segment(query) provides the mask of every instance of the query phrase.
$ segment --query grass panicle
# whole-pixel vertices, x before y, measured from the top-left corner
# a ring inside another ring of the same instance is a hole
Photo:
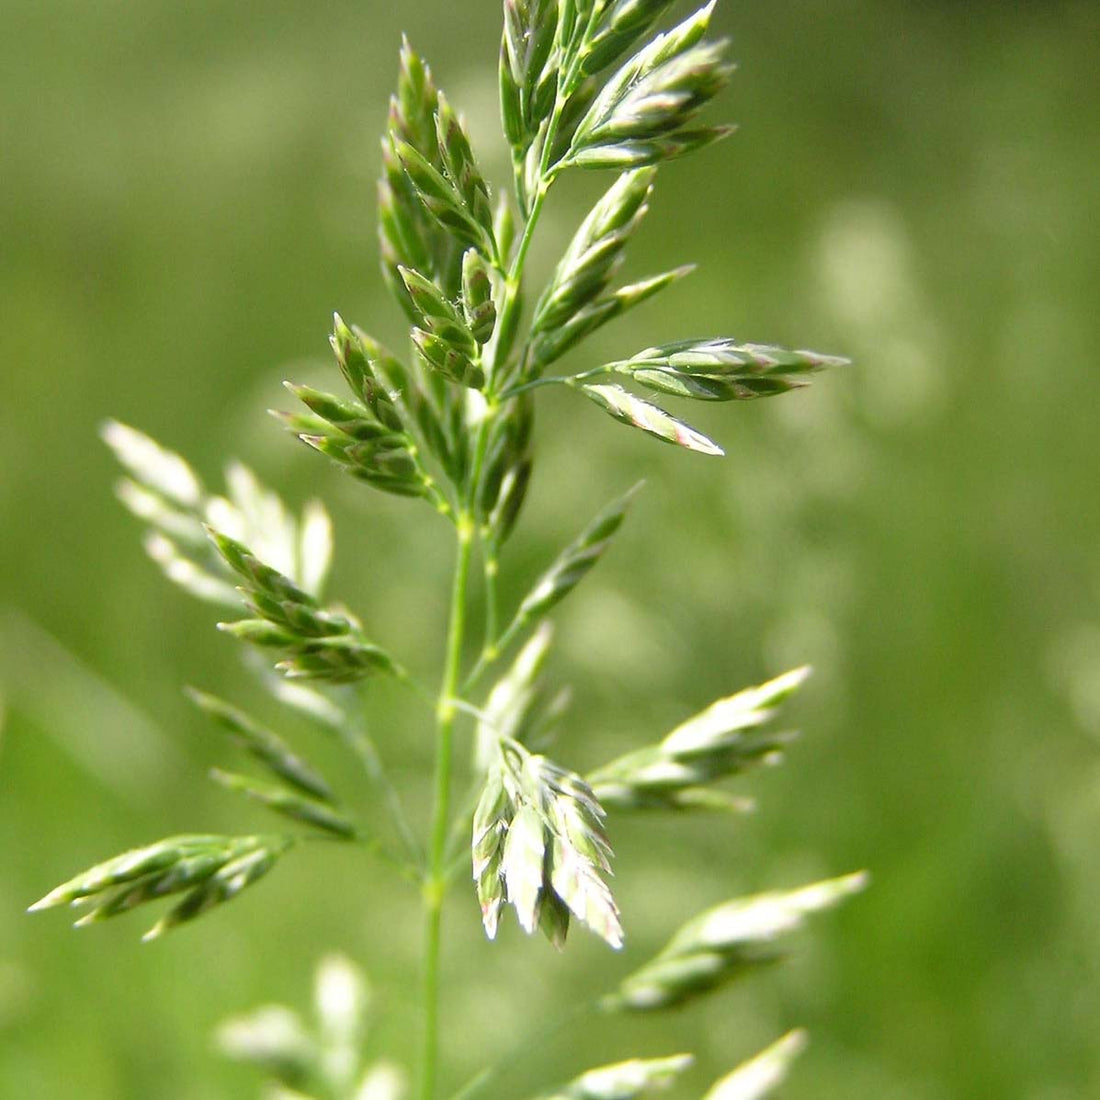
[[[185,833],[121,854],[59,885],[31,908],[79,905],[79,925],[98,922],[164,897],[177,899],[145,937],[154,938],[221,905],[261,879],[299,841],[329,839],[376,856],[414,886],[424,925],[419,1099],[439,1100],[443,915],[468,835],[473,888],[460,903],[468,911],[476,895],[485,932],[494,939],[507,906],[527,934],[539,930],[559,949],[576,920],[616,950],[625,942],[619,909],[610,887],[612,847],[605,813],[662,809],[725,813],[751,805],[722,786],[731,777],[780,758],[793,736],[772,726],[782,704],[806,679],[804,668],[719,700],[665,735],[582,776],[569,765],[581,719],[564,720],[568,688],[553,681],[552,617],[618,537],[637,486],[607,507],[541,572],[501,626],[502,553],[522,514],[534,468],[538,390],[556,384],[656,439],[712,457],[723,448],[663,407],[675,399],[733,402],[787,394],[843,358],[725,337],[668,341],[575,373],[551,374],[550,368],[598,329],[680,282],[690,264],[617,286],[626,251],[646,216],[660,165],[724,138],[732,128],[699,120],[733,73],[725,41],[708,38],[714,0],[662,30],[672,0],[503,0],[503,30],[497,64],[502,124],[511,159],[511,192],[486,178],[464,122],[409,41],[403,41],[381,149],[377,228],[382,274],[408,324],[409,355],[402,358],[335,313],[330,342],[346,393],[287,382],[298,407],[273,414],[288,431],[362,485],[403,498],[426,500],[454,533],[455,563],[439,687],[433,698],[347,609],[324,596],[333,553],[333,523],[316,500],[296,513],[241,463],[228,464],[224,495],[211,494],[186,460],[133,428],[110,421],[102,434],[125,472],[117,495],[144,526],[146,550],[169,578],[195,595],[234,612],[219,628],[243,641],[246,664],[276,703],[335,737],[374,789],[370,830],[344,811],[324,775],[281,735],[217,696],[190,689],[191,700],[263,774],[259,778],[215,767],[211,779],[278,817],[288,832],[234,836]],[[371,999],[359,971],[345,960],[330,957],[319,970],[312,1021],[281,1005],[226,1022],[218,1041],[228,1056],[255,1066],[278,1095],[344,1100],[400,1100],[404,1077],[388,1063],[362,1063]],[[864,888],[864,875],[726,901],[687,921],[657,955],[635,967],[599,1004],[606,1010],[652,1011],[681,1004],[781,958],[806,918]],[[429,834],[421,837],[368,722],[378,673],[390,673],[430,703],[435,751]],[[567,243],[544,287],[529,287],[527,262],[549,191],[573,169],[605,169],[615,174]],[[542,1094],[539,1100],[632,1100],[671,1084],[692,1066],[687,1054],[633,1059],[596,1068]],[[780,1083],[804,1039],[793,1031],[713,1085],[705,1100],[752,1100]],[[491,1068],[454,1096],[468,1100],[494,1078]],[[464,776],[472,793],[460,801],[453,790]]]

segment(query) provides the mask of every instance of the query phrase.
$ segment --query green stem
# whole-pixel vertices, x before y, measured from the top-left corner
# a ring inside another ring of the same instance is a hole
[[[553,385],[573,386],[577,383],[593,378],[615,373],[615,364],[606,364],[574,375],[554,376],[536,378],[509,388],[498,395],[501,402],[542,386]]]
[[[437,705],[435,796],[429,865],[423,886],[425,920],[423,997],[424,1001],[424,1022],[421,1091],[422,1100],[432,1100],[435,1093],[438,1051],[438,1001],[442,911],[445,892],[444,872],[449,819],[454,724],[457,711],[454,701],[458,685],[467,606],[467,593],[473,533],[468,514],[461,514],[457,525],[458,547],[453,582],[444,674]]]
[[[502,392],[499,397],[502,402],[543,386],[558,385],[570,385],[574,380],[576,376],[551,376],[536,378],[511,387]],[[593,372],[585,372],[589,374]]]
[[[509,285],[518,288],[528,250],[553,178],[550,168],[550,158],[552,154],[552,148],[566,103],[565,99],[559,94],[549,121],[541,153],[538,181],[524,228],[509,274]]]
[[[462,685],[462,693],[464,697],[470,695],[486,671],[508,650],[531,620],[527,617],[520,617],[517,613],[503,633],[493,639],[484,648],[479,658]]]
[[[434,1100],[438,1058],[440,956],[443,906],[447,887],[447,845],[449,829],[454,726],[458,708],[456,704],[466,623],[469,573],[474,532],[475,507],[491,422],[500,405],[491,390],[485,393],[487,403],[479,423],[470,473],[465,486],[464,507],[454,516],[458,543],[453,583],[444,672],[437,705],[435,793],[429,863],[422,889],[424,911],[423,1040],[420,1100]],[[514,321],[526,257],[552,178],[549,162],[552,148],[566,100],[559,94],[549,123],[540,164],[539,181],[517,249],[506,278],[506,289],[498,324],[503,331]],[[502,364],[494,363],[488,377],[494,378]]]
[[[294,835],[287,835],[286,839],[295,844],[301,843],[330,844],[356,844],[385,864],[403,879],[413,885],[419,885],[421,881],[421,871],[420,867],[404,860],[389,850],[382,840],[357,832],[349,836],[338,836],[333,834],[313,833]]]
[[[424,1004],[424,1025],[421,1100],[433,1100],[437,1074],[439,1014],[439,977],[443,904],[448,884],[447,861],[453,758],[453,731],[459,708],[457,699],[467,610],[469,574],[474,537],[473,504],[477,496],[489,435],[489,428],[496,406],[489,402],[477,429],[473,459],[466,487],[464,507],[456,519],[457,553],[453,582],[444,672],[437,704],[436,764],[434,805],[429,865],[423,885],[425,921]]]

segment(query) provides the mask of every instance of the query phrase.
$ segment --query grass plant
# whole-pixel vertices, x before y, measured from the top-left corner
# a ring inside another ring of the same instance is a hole
[[[348,607],[325,594],[334,536],[324,505],[311,501],[298,517],[244,465],[233,463],[223,493],[208,491],[185,460],[129,426],[110,422],[102,433],[126,472],[118,496],[146,526],[145,549],[172,581],[227,612],[217,626],[241,642],[249,668],[279,707],[304,715],[339,739],[375,787],[384,828],[357,820],[329,780],[280,734],[233,703],[192,688],[188,697],[247,756],[255,775],[216,769],[214,781],[272,811],[273,830],[261,835],[178,834],[121,854],[57,886],[32,908],[77,905],[84,925],[168,898],[170,906],[145,935],[152,939],[233,899],[316,838],[371,852],[410,885],[423,922],[421,1057],[415,1075],[420,1100],[442,1097],[439,1058],[440,951],[446,902],[467,920],[476,904],[490,940],[509,908],[522,929],[564,949],[571,925],[581,924],[617,951],[624,945],[623,921],[610,884],[614,817],[692,812],[728,815],[747,808],[725,781],[783,755],[791,735],[775,726],[782,704],[807,678],[803,668],[720,699],[657,740],[582,775],[568,765],[560,697],[544,682],[553,608],[575,590],[616,540],[638,487],[626,490],[569,542],[513,609],[503,608],[497,590],[509,538],[522,514],[534,459],[532,427],[539,389],[564,386],[583,399],[584,432],[597,430],[596,408],[629,427],[705,457],[723,454],[718,444],[665,407],[674,401],[741,402],[795,390],[839,358],[726,337],[682,338],[564,374],[554,368],[592,333],[679,281],[691,268],[677,267],[625,285],[616,279],[625,251],[645,218],[660,164],[718,142],[731,128],[699,122],[699,113],[731,78],[726,42],[708,38],[712,2],[661,32],[670,0],[505,0],[499,71],[501,115],[513,166],[510,189],[487,183],[461,117],[437,88],[426,62],[405,42],[382,150],[378,221],[383,275],[410,326],[408,355],[393,354],[365,331],[336,315],[330,344],[347,390],[338,394],[287,383],[299,407],[275,415],[288,432],[365,486],[406,498],[454,537],[450,613],[436,689],[425,688]],[[659,1012],[699,996],[781,957],[788,933],[864,885],[858,873],[784,892],[722,902],[683,925],[654,958],[640,961],[599,1003],[606,1012]],[[366,989],[351,963],[329,958],[318,975],[314,1028],[289,1009],[268,1010],[225,1026],[222,1046],[261,1068],[285,1096],[395,1100],[405,1087],[393,1066],[360,1064]],[[370,681],[393,676],[427,701],[435,763],[430,830],[419,836],[362,716],[371,706]],[[547,284],[533,295],[526,286],[527,255],[553,184],[565,172],[605,172],[612,181],[565,247]],[[628,1100],[668,1084],[690,1068],[691,1056],[676,1053],[602,1066],[544,1093],[541,1100]],[[804,1042],[796,1030],[712,1086],[705,1100],[747,1100],[770,1091]],[[490,1070],[452,1095],[471,1098],[492,1088]],[[460,778],[478,791],[468,802],[455,798]]]

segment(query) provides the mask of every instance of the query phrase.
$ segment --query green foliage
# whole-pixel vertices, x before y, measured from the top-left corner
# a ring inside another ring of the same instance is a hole
[[[499,552],[520,516],[533,463],[534,390],[554,383],[579,392],[614,418],[689,450],[721,456],[721,447],[655,403],[603,378],[615,375],[664,396],[720,401],[783,394],[838,358],[727,339],[682,339],[582,373],[548,376],[545,369],[597,328],[677,281],[685,267],[609,290],[646,210],[659,165],[725,135],[725,127],[697,126],[697,114],[730,79],[725,43],[706,40],[713,2],[666,32],[650,36],[669,3],[660,0],[505,0],[500,75],[502,117],[513,160],[518,236],[505,198],[494,200],[466,130],[421,59],[405,41],[382,154],[378,218],[383,274],[410,323],[408,363],[336,315],[331,343],[350,397],[287,383],[307,411],[275,414],[291,432],[368,487],[429,503],[454,528],[456,556],[444,665],[434,703],[435,765],[431,833],[421,844],[378,752],[342,688],[385,672],[427,695],[349,610],[321,601],[332,545],[331,525],[319,505],[308,506],[300,522],[242,466],[230,467],[228,499],[209,497],[185,461],[131,429],[111,423],[104,435],[129,474],[120,495],[151,530],[150,551],[169,575],[200,596],[228,604],[245,616],[218,627],[275,659],[271,694],[335,730],[374,784],[401,850],[365,833],[339,806],[327,781],[292,745],[224,701],[195,691],[191,696],[269,775],[261,780],[215,768],[211,778],[306,831],[243,837],[177,836],[101,864],[49,893],[35,908],[90,900],[86,924],[181,890],[185,897],[150,933],[152,937],[229,899],[267,872],[301,838],[325,836],[363,845],[415,883],[424,916],[424,1038],[419,1095],[436,1097],[442,912],[456,860],[455,836],[471,834],[471,871],[486,933],[493,939],[506,904],[527,934],[539,929],[560,949],[574,917],[615,949],[624,945],[620,913],[609,884],[612,852],[605,809],[745,807],[713,785],[782,750],[787,736],[759,730],[805,676],[803,669],[718,702],[652,746],[613,760],[586,779],[536,746],[562,712],[561,694],[548,696],[542,679],[551,636],[546,617],[575,589],[617,536],[636,487],[611,504],[568,545],[519,602],[503,632],[497,629]],[[602,1002],[604,1008],[651,1010],[674,1006],[779,956],[774,940],[863,885],[861,875],[731,902],[698,916]],[[573,236],[528,318],[523,307],[526,257],[547,195],[558,175],[575,166],[620,172]],[[351,1097],[359,1065],[336,1079],[302,1023],[283,1013],[236,1027],[231,1048],[288,1087]],[[628,1100],[677,1076],[689,1058],[628,1061],[588,1072],[547,1097],[580,1100]],[[714,1087],[711,1100],[760,1095],[778,1079],[795,1044],[783,1042]],[[452,806],[456,732],[469,724],[477,732],[469,778],[480,793],[465,807]],[[471,571],[482,565],[485,615],[481,650],[470,658]],[[485,691],[484,676],[536,625],[510,667]],[[342,1042],[352,1051],[362,1029],[357,1011],[347,1010]],[[322,1004],[320,1030],[336,1027]]]

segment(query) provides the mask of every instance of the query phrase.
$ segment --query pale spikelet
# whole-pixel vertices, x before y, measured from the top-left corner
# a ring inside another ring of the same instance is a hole
[[[324,608],[289,578],[260,560],[246,545],[210,528],[209,537],[227,564],[245,582],[241,587],[247,608],[255,618],[219,624],[219,628],[251,644],[280,651],[282,658],[275,666],[288,677],[346,682],[355,680],[380,670],[393,670],[393,661],[381,650],[367,641],[358,622],[347,613]]]
[[[436,136],[444,173],[447,179],[452,182],[470,216],[480,226],[487,248],[482,250],[487,258],[497,258],[496,244],[494,239],[493,210],[488,188],[477,162],[469,137],[460,119],[451,108],[445,96],[439,93],[435,121]]]
[[[504,0],[504,22],[499,69],[501,110],[505,136],[513,148],[515,158],[522,160],[552,106],[556,87],[557,67],[551,56],[556,31],[555,0]]]
[[[319,420],[347,439],[362,442],[373,440],[388,434],[396,435],[401,434],[380,423],[367,407],[353,400],[343,398],[309,387],[286,381],[283,385],[306,406],[313,415],[302,417],[296,422],[287,416],[288,426],[316,426]]]
[[[567,1084],[540,1096],[537,1100],[633,1100],[653,1091],[669,1087],[694,1062],[691,1054],[680,1054],[661,1058],[633,1059],[604,1066],[588,1071]]]
[[[235,460],[227,464],[225,475],[227,489],[225,498],[212,498],[207,502],[205,512],[206,522],[234,538],[247,542],[261,558],[303,587],[298,555],[300,548],[298,525],[289,509],[276,492],[267,488],[253,471],[243,463]]]
[[[381,1060],[363,1068],[361,1061],[368,1028],[371,1005],[370,989],[361,970],[345,956],[333,954],[322,959],[315,970],[312,1020],[308,1021],[284,1005],[269,1005],[223,1022],[215,1034],[216,1043],[227,1058],[253,1066],[266,1077],[264,1096],[287,1098],[346,1097],[350,1100],[401,1100],[406,1094],[405,1076],[395,1065]]]
[[[136,517],[146,523],[152,529],[151,533],[180,545],[190,551],[203,549],[198,537],[201,528],[197,509],[184,510],[151,488],[148,483],[141,483],[124,477],[116,483],[116,494],[121,503]]]
[[[475,389],[480,389],[484,386],[485,378],[482,368],[472,359],[445,337],[419,328],[414,328],[411,335],[413,343],[426,365],[447,380]]]
[[[497,315],[493,294],[494,289],[491,268],[476,249],[471,248],[464,253],[462,267],[462,308],[464,320],[477,343],[481,345],[488,343],[494,333]]]
[[[407,142],[398,140],[392,143],[393,153],[412,186],[413,192],[426,211],[450,237],[456,246],[462,248],[473,246],[488,256],[496,256],[496,246],[492,236],[492,222],[491,211],[485,223],[479,220],[484,211],[470,209],[459,187],[434,166],[421,152]]]
[[[415,464],[421,484],[419,491],[439,507],[442,497],[425,467],[421,453],[434,455],[451,477],[457,477],[462,465],[460,440],[454,438],[446,419],[451,412],[450,395],[424,376],[418,360],[408,369],[381,344],[357,326],[347,327],[336,314],[334,338],[341,368],[353,391],[384,427],[394,434],[402,433],[403,461]],[[413,495],[408,477],[400,480],[383,463],[371,484],[402,495]],[[410,321],[418,323],[421,317],[408,294],[398,269],[396,264],[392,273],[400,289]],[[397,440],[391,437],[387,442],[387,450],[396,450]]]
[[[231,573],[204,537],[203,524],[211,522],[232,536],[253,543],[264,556],[314,595],[320,593],[331,559],[331,524],[321,502],[309,501],[299,522],[276,494],[262,485],[254,473],[239,462],[230,462],[226,468],[227,496],[209,496],[185,460],[136,430],[113,420],[103,425],[102,436],[131,476],[120,480],[115,491],[125,507],[148,526],[143,542],[146,550],[168,578],[201,600],[238,608],[241,600],[230,582]]]
[[[185,834],[164,839],[153,844],[125,852],[78,875],[55,888],[28,909],[32,912],[76,902],[103,892],[117,885],[131,882],[169,867],[191,855],[215,849],[222,850],[225,838],[207,834]]]
[[[617,907],[603,876],[610,873],[611,848],[603,826],[604,812],[588,785],[579,777],[540,757],[531,760],[538,763],[538,784],[550,795],[544,801],[545,812],[550,823],[549,878],[554,894],[562,900],[573,915],[613,947],[622,946],[622,930]]]
[[[733,125],[703,127],[642,139],[623,140],[612,144],[581,148],[570,155],[568,163],[584,168],[622,170],[649,165],[678,158],[696,152],[729,136],[737,130]]]
[[[29,908],[33,911],[86,901],[94,905],[76,923],[81,926],[98,922],[168,895],[185,892],[184,900],[143,937],[148,940],[230,898],[264,874],[290,846],[291,839],[279,836],[247,836],[239,837],[185,833],[122,854],[92,868],[62,884]]]
[[[347,473],[377,489],[402,496],[434,497],[431,480],[418,458],[416,444],[406,427],[387,386],[394,380],[407,384],[406,372],[375,341],[349,328],[336,314],[334,332],[330,341],[345,378],[356,396],[348,400],[305,386],[283,383],[310,410],[308,414],[272,411],[272,415],[309,447],[330,458]]]
[[[680,341],[643,350],[629,359],[610,364],[608,368],[656,391],[676,396],[713,401],[745,400],[778,394],[808,384],[808,376],[827,367],[845,365],[848,360],[807,350],[792,350],[770,345],[739,343],[730,338]]]
[[[404,368],[384,347],[361,331],[349,328],[338,313],[333,316],[334,328],[329,340],[342,373],[352,392],[381,428],[394,432],[401,431],[404,426],[389,387],[396,386],[403,388],[406,383]]]
[[[564,944],[570,913],[615,948],[622,945],[622,931],[617,908],[603,876],[609,872],[611,850],[602,826],[603,811],[583,779],[539,755],[533,755],[517,743],[501,741],[499,758],[491,769],[473,822],[473,870],[487,934],[493,938],[504,901],[514,906],[520,925],[530,934],[540,926],[558,948]]]
[[[689,425],[657,406],[632,394],[618,385],[610,384],[582,384],[578,387],[586,396],[619,421],[640,429],[663,441],[704,454],[722,456],[724,452],[720,446]]]
[[[399,272],[418,314],[420,326],[456,349],[472,357],[477,355],[477,343],[464,319],[454,305],[428,278],[411,268],[401,267]]]
[[[480,365],[478,344],[463,315],[439,290],[432,282],[416,271],[400,266],[398,272],[404,283],[417,314],[419,327],[413,329],[412,336],[415,345],[428,365],[449,380],[477,389],[485,385],[485,375]]]
[[[511,665],[490,691],[477,726],[475,764],[485,771],[498,752],[501,739],[527,744],[535,721],[535,711],[541,697],[539,678],[548,655],[553,633],[551,624],[544,621],[520,650]]]
[[[313,998],[320,1053],[319,1073],[337,1095],[349,1095],[359,1069],[361,1048],[365,1034],[368,1009],[370,1004],[370,991],[363,973],[350,959],[340,954],[330,954],[321,960],[315,972]]]
[[[340,731],[348,727],[348,716],[339,706],[320,691],[301,682],[289,681],[271,672],[258,658],[249,664],[258,672],[262,684],[275,700],[329,731]]]
[[[320,1028],[328,1041],[347,1044],[357,1037],[370,1001],[370,992],[359,968],[346,957],[339,954],[325,956],[318,965],[314,981],[314,1004]]]
[[[204,497],[204,491],[198,478],[188,463],[178,455],[162,447],[148,436],[120,422],[109,420],[102,426],[101,435],[118,460],[138,482],[176,506],[188,511],[198,510]]]
[[[147,532],[143,539],[143,546],[147,554],[160,568],[166,578],[197,599],[224,607],[239,608],[242,601],[227,572],[224,579],[219,574],[223,572],[215,563],[216,572],[201,565],[177,542],[154,529]],[[133,512],[143,518],[133,506],[126,481],[117,486],[119,498]],[[201,523],[196,519],[195,527],[201,530]],[[154,526],[160,526],[158,520],[153,519]]]
[[[380,1061],[368,1068],[363,1075],[351,1100],[402,1100],[407,1095],[408,1089],[406,1076],[400,1068],[390,1062]]]
[[[313,1071],[319,1056],[317,1045],[297,1013],[284,1005],[268,1005],[248,1014],[227,1019],[217,1028],[215,1041],[221,1053],[230,1060],[249,1064],[287,1087],[303,1083]]]
[[[603,1000],[605,1009],[647,1011],[671,1007],[763,966],[780,960],[786,953],[782,940],[801,927],[808,915],[836,905],[865,887],[869,877],[861,872],[783,892],[773,892],[733,900],[700,914],[682,927],[659,954],[622,982],[616,992]]]
[[[590,773],[588,779],[604,807],[625,810],[654,809],[713,809],[744,810],[752,804],[706,788],[748,768],[777,759],[794,734],[761,730],[773,719],[782,703],[802,685],[811,670],[803,666],[757,687],[750,688],[720,700],[673,730],[659,744],[631,752]]]
[[[563,551],[538,581],[520,604],[512,630],[543,616],[574,589],[606,552],[623,521],[630,504],[641,487],[640,482],[601,512]]]
[[[319,501],[311,500],[304,506],[299,529],[299,580],[304,590],[316,595],[322,592],[328,577],[334,549],[334,533],[332,521],[327,511]]]
[[[509,902],[514,908],[521,927],[530,935],[537,927],[540,894],[543,888],[546,839],[544,824],[537,808],[529,803],[522,803],[515,807],[505,835],[501,873]]]
[[[661,744],[668,753],[684,756],[708,751],[715,747],[723,747],[736,739],[742,731],[756,728],[766,723],[775,715],[779,706],[804,684],[811,672],[810,666],[801,666],[756,687],[749,688],[716,702],[702,712],[674,729]]]
[[[633,167],[657,163],[686,153],[725,135],[722,128],[690,129],[697,111],[725,86],[734,68],[724,61],[725,42],[703,42],[714,5],[713,1],[638,51],[608,81],[578,125],[564,163],[590,167]]]
[[[490,428],[477,504],[477,517],[484,535],[499,547],[510,535],[525,500],[532,464],[533,395],[522,395],[501,413]]]
[[[552,330],[540,332],[533,337],[530,375],[537,376],[549,365],[582,340],[612,320],[645,301],[662,290],[674,284],[694,270],[694,265],[683,265],[675,269],[613,290],[578,310],[566,323]]]
[[[438,104],[438,92],[428,67],[407,41],[403,39],[396,94],[391,96],[387,132],[382,142],[382,172],[378,187],[379,241],[383,275],[401,307],[412,317],[411,304],[397,271],[398,264],[428,272],[450,295],[456,291],[459,277],[458,262],[449,232],[427,211],[395,151],[395,145],[399,140],[419,152],[435,170],[442,170],[442,159],[435,133],[435,114]]]
[[[498,928],[500,912],[506,900],[503,873],[504,843],[512,817],[513,807],[504,787],[502,769],[499,764],[494,764],[489,771],[473,819],[472,846],[472,870],[482,914],[483,925],[489,939],[494,939]]]
[[[257,838],[257,843],[249,850],[226,863],[187,894],[179,904],[168,913],[141,938],[145,941],[156,939],[180,924],[191,921],[211,909],[229,900],[267,874],[291,844],[289,837]]]
[[[587,75],[595,74],[617,61],[635,42],[653,26],[667,8],[671,6],[672,0],[613,0],[603,6],[603,12],[595,26],[595,31],[583,48],[580,55],[581,70]]]
[[[430,495],[430,485],[414,456],[407,435],[397,434],[377,437],[368,441],[358,442],[341,436],[327,427],[313,430],[305,429],[288,419],[286,423],[303,443],[330,459],[347,473],[371,486],[399,496],[418,497]]]
[[[785,1080],[792,1062],[805,1048],[807,1041],[806,1032],[795,1030],[788,1033],[754,1057],[717,1082],[707,1093],[703,1100],[756,1100],[767,1095]]]
[[[555,329],[568,321],[603,293],[622,261],[624,249],[648,211],[648,201],[656,171],[649,168],[623,173],[592,209],[572,239],[536,307],[531,331],[538,333]]]

